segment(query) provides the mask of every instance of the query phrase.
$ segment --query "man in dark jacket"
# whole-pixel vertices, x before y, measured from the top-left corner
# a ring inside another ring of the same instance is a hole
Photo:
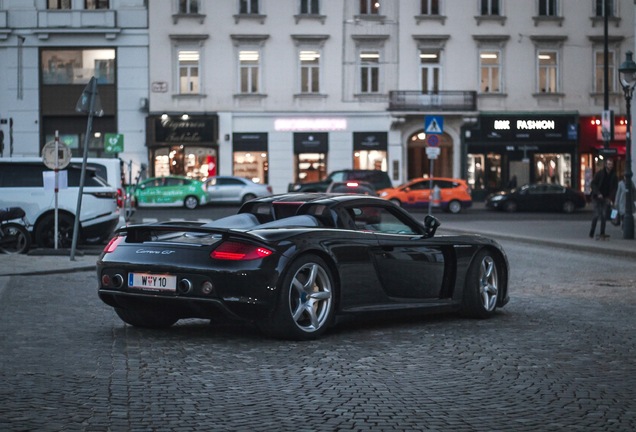
[[[612,159],[609,158],[605,160],[605,167],[594,175],[591,185],[591,195],[594,206],[594,217],[593,217],[589,235],[592,239],[595,233],[597,222],[600,218],[600,235],[596,238],[604,240],[610,237],[605,234],[606,220],[617,190],[618,180],[614,170],[614,164]]]

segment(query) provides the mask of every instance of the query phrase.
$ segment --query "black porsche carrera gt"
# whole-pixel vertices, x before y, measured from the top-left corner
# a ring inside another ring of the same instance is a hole
[[[488,318],[508,302],[508,261],[502,248],[493,240],[476,235],[434,236],[439,222],[430,214],[422,223],[389,201],[370,196],[298,193],[259,198],[244,204],[236,214],[205,224],[197,222],[162,223],[129,226],[119,229],[99,257],[97,267],[99,298],[114,309],[123,321],[134,326],[153,328],[169,327],[182,318],[216,319],[220,316],[254,322],[268,335],[280,338],[302,340],[318,338],[335,322],[336,317],[350,314],[395,311],[455,311],[469,317]]]

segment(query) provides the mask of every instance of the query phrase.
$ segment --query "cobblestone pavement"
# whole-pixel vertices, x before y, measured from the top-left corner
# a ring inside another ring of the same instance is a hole
[[[267,339],[247,325],[211,325],[203,320],[185,320],[166,331],[147,331],[125,326],[97,297],[94,272],[0,277],[0,431],[397,431],[624,431],[636,429],[635,273],[633,260],[505,242],[512,265],[512,302],[491,320],[467,320],[451,315],[394,319],[371,319],[342,323],[318,342],[296,343]],[[606,272],[598,272],[600,259]]]

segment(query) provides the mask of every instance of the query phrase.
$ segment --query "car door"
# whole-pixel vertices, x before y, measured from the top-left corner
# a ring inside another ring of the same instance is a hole
[[[158,198],[161,194],[162,188],[163,188],[164,178],[154,178],[156,179],[151,179],[140,184],[136,191],[136,195],[137,201],[139,205],[152,205],[161,202]]]
[[[423,207],[428,204],[430,193],[430,180],[424,180],[417,182],[413,183],[404,191],[406,198],[406,204],[412,207]]]
[[[446,262],[442,248],[429,241],[423,239],[421,227],[415,226],[401,214],[388,207],[368,206],[357,209],[355,213],[356,230],[371,231],[376,235],[379,247],[374,254],[377,275],[387,296],[397,301],[438,299],[442,294]]]
[[[183,202],[185,196],[188,192],[184,179],[168,177],[163,180],[165,180],[160,193],[157,197],[157,202],[160,202],[162,204],[177,204]]]

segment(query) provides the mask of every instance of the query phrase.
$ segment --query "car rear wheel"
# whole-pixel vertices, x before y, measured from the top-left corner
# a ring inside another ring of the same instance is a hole
[[[322,335],[331,324],[334,316],[335,302],[334,284],[332,274],[324,260],[314,255],[306,255],[301,257],[292,264],[282,278],[282,285],[277,306],[271,319],[261,324],[261,328],[270,336],[287,339],[298,340],[312,340]]]
[[[43,248],[51,248],[55,247],[55,218],[53,214],[49,214],[42,219],[38,224],[35,230],[35,240],[38,245]],[[74,218],[66,214],[58,214],[58,230],[57,235],[59,248],[70,248],[72,244],[74,225]]]
[[[133,310],[121,308],[115,308],[116,314],[126,323],[136,327],[160,329],[161,328],[167,328],[176,323],[178,319],[162,310],[155,308],[147,308],[139,310]]]
[[[462,209],[462,205],[459,201],[455,200],[453,200],[449,202],[448,207],[448,211],[453,214],[455,214],[460,213]]]
[[[564,213],[568,213],[569,214],[574,212],[576,207],[575,208],[575,204],[571,201],[568,200],[563,203],[562,209]]]
[[[199,203],[198,199],[194,196],[187,196],[184,201],[184,206],[188,209],[192,209],[190,210],[197,208],[197,207]]]
[[[400,207],[401,207],[401,201],[398,199],[392,198],[394,199],[390,199],[390,203],[391,202]]]
[[[500,271],[498,262],[495,256],[488,250],[481,250],[475,257],[468,270],[461,309],[462,314],[474,318],[487,318],[493,315],[496,309],[499,292],[499,279]]]

